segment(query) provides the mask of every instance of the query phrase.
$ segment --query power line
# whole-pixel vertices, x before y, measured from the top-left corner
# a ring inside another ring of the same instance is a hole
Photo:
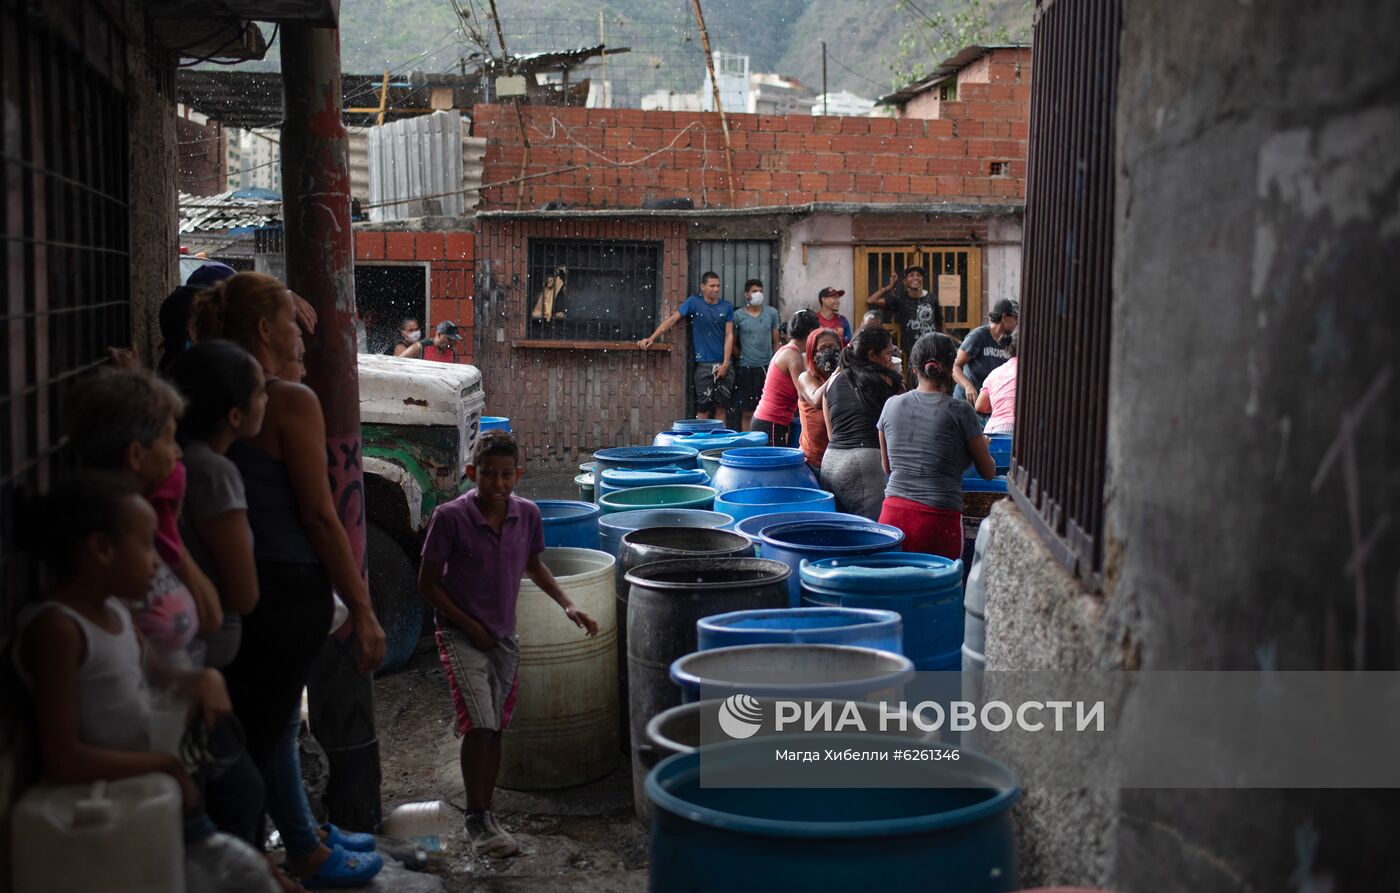
[[[842,68],[851,74],[875,86],[883,91],[887,89],[888,85],[876,81],[856,71],[833,55],[828,51],[828,58]]]
[[[394,74],[428,56],[433,55],[455,44],[460,42],[460,30],[454,29],[452,39],[437,48],[426,51],[387,71],[390,75]],[[343,104],[348,106],[350,100],[381,89],[381,84],[373,81],[369,81],[360,88],[344,96]]]

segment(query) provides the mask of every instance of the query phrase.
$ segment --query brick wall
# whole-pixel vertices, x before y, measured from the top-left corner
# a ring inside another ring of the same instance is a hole
[[[940,100],[938,88],[932,88],[913,98],[899,109],[901,124],[913,119],[927,119],[951,125],[954,134],[967,145],[967,159],[981,162],[981,175],[988,178],[986,182],[964,173],[965,189],[988,189],[977,196],[979,200],[1024,200],[1031,75],[1031,50],[1027,48],[993,49],[957,73],[957,100]],[[954,189],[952,181],[940,182],[940,188]]]
[[[685,324],[673,328],[665,338],[672,350],[609,346],[606,350],[577,341],[572,349],[531,347],[526,340],[528,239],[545,238],[636,240],[662,243],[662,316],[672,313],[687,293],[686,223],[680,220],[595,220],[479,219],[476,273],[478,356],[489,413],[508,416],[530,463],[561,466],[580,461],[578,456],[603,447],[645,444],[685,411]]]
[[[469,231],[437,232],[384,231],[358,228],[354,229],[355,257],[358,262],[372,263],[387,261],[422,262],[428,264],[429,300],[432,321],[453,320],[458,325],[462,339],[456,347],[460,363],[473,363],[475,359],[475,326],[474,273],[476,250],[476,234]]]
[[[175,120],[178,152],[178,191],[199,195],[214,195],[224,192],[226,172],[224,128],[220,122],[211,120],[203,124],[178,116]]]
[[[736,199],[730,202],[720,119],[715,113],[529,107],[524,112],[530,149],[527,164],[515,112],[507,106],[479,105],[473,111],[473,134],[487,139],[481,210],[534,209],[555,200],[577,208],[636,208],[649,199],[689,197],[700,207],[749,207],[794,205],[812,202],[911,203],[947,202],[1016,203],[1023,201],[1029,100],[1027,84],[976,84],[973,98],[944,104],[941,119],[730,115]],[[993,161],[1010,165],[1004,176],[993,175]]]

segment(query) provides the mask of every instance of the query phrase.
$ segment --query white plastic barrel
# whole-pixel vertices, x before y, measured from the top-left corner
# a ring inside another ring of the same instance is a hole
[[[178,784],[167,774],[151,774],[117,781],[65,786],[42,784],[30,789],[14,808],[12,819],[13,880],[15,893],[50,893],[62,890],[88,890],[106,893],[185,893],[185,880],[181,792]]]
[[[528,579],[522,580],[517,609],[517,631],[520,642],[519,689],[511,723],[503,735],[502,761],[498,781],[501,787],[518,790],[541,790],[568,787],[604,778],[617,768],[619,757],[614,558],[608,553],[590,549],[559,547],[546,549],[541,558],[574,604],[598,622],[600,632],[592,639],[566,617],[563,609]]]

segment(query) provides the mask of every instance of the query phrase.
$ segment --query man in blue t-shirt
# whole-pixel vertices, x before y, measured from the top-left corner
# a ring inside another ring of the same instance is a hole
[[[701,277],[700,295],[692,295],[673,313],[664,320],[651,335],[638,341],[639,348],[649,349],[656,340],[683,317],[691,321],[695,353],[694,387],[696,418],[725,418],[733,390],[734,376],[730,361],[734,346],[734,309],[730,301],[720,299],[720,277],[715,272],[705,272]]]

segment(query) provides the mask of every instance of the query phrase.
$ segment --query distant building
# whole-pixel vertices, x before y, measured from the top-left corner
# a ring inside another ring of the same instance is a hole
[[[816,93],[796,79],[773,73],[750,72],[748,56],[714,52],[715,68],[719,83],[721,104],[725,112],[769,115],[812,114]],[[707,73],[701,90],[697,92],[656,91],[642,97],[640,105],[643,111],[672,111],[689,112],[714,110],[713,90]]]
[[[814,97],[811,113],[815,115],[848,116],[865,117],[872,115],[876,108],[876,101],[844,90]]]
[[[878,105],[894,108],[896,118],[938,119],[944,117],[942,104],[951,102],[984,101],[1012,103],[1028,108],[1030,93],[1031,69],[1031,47],[1024,45],[1005,45],[1001,46],[973,46],[965,48],[939,65],[932,75],[879,98]]]

